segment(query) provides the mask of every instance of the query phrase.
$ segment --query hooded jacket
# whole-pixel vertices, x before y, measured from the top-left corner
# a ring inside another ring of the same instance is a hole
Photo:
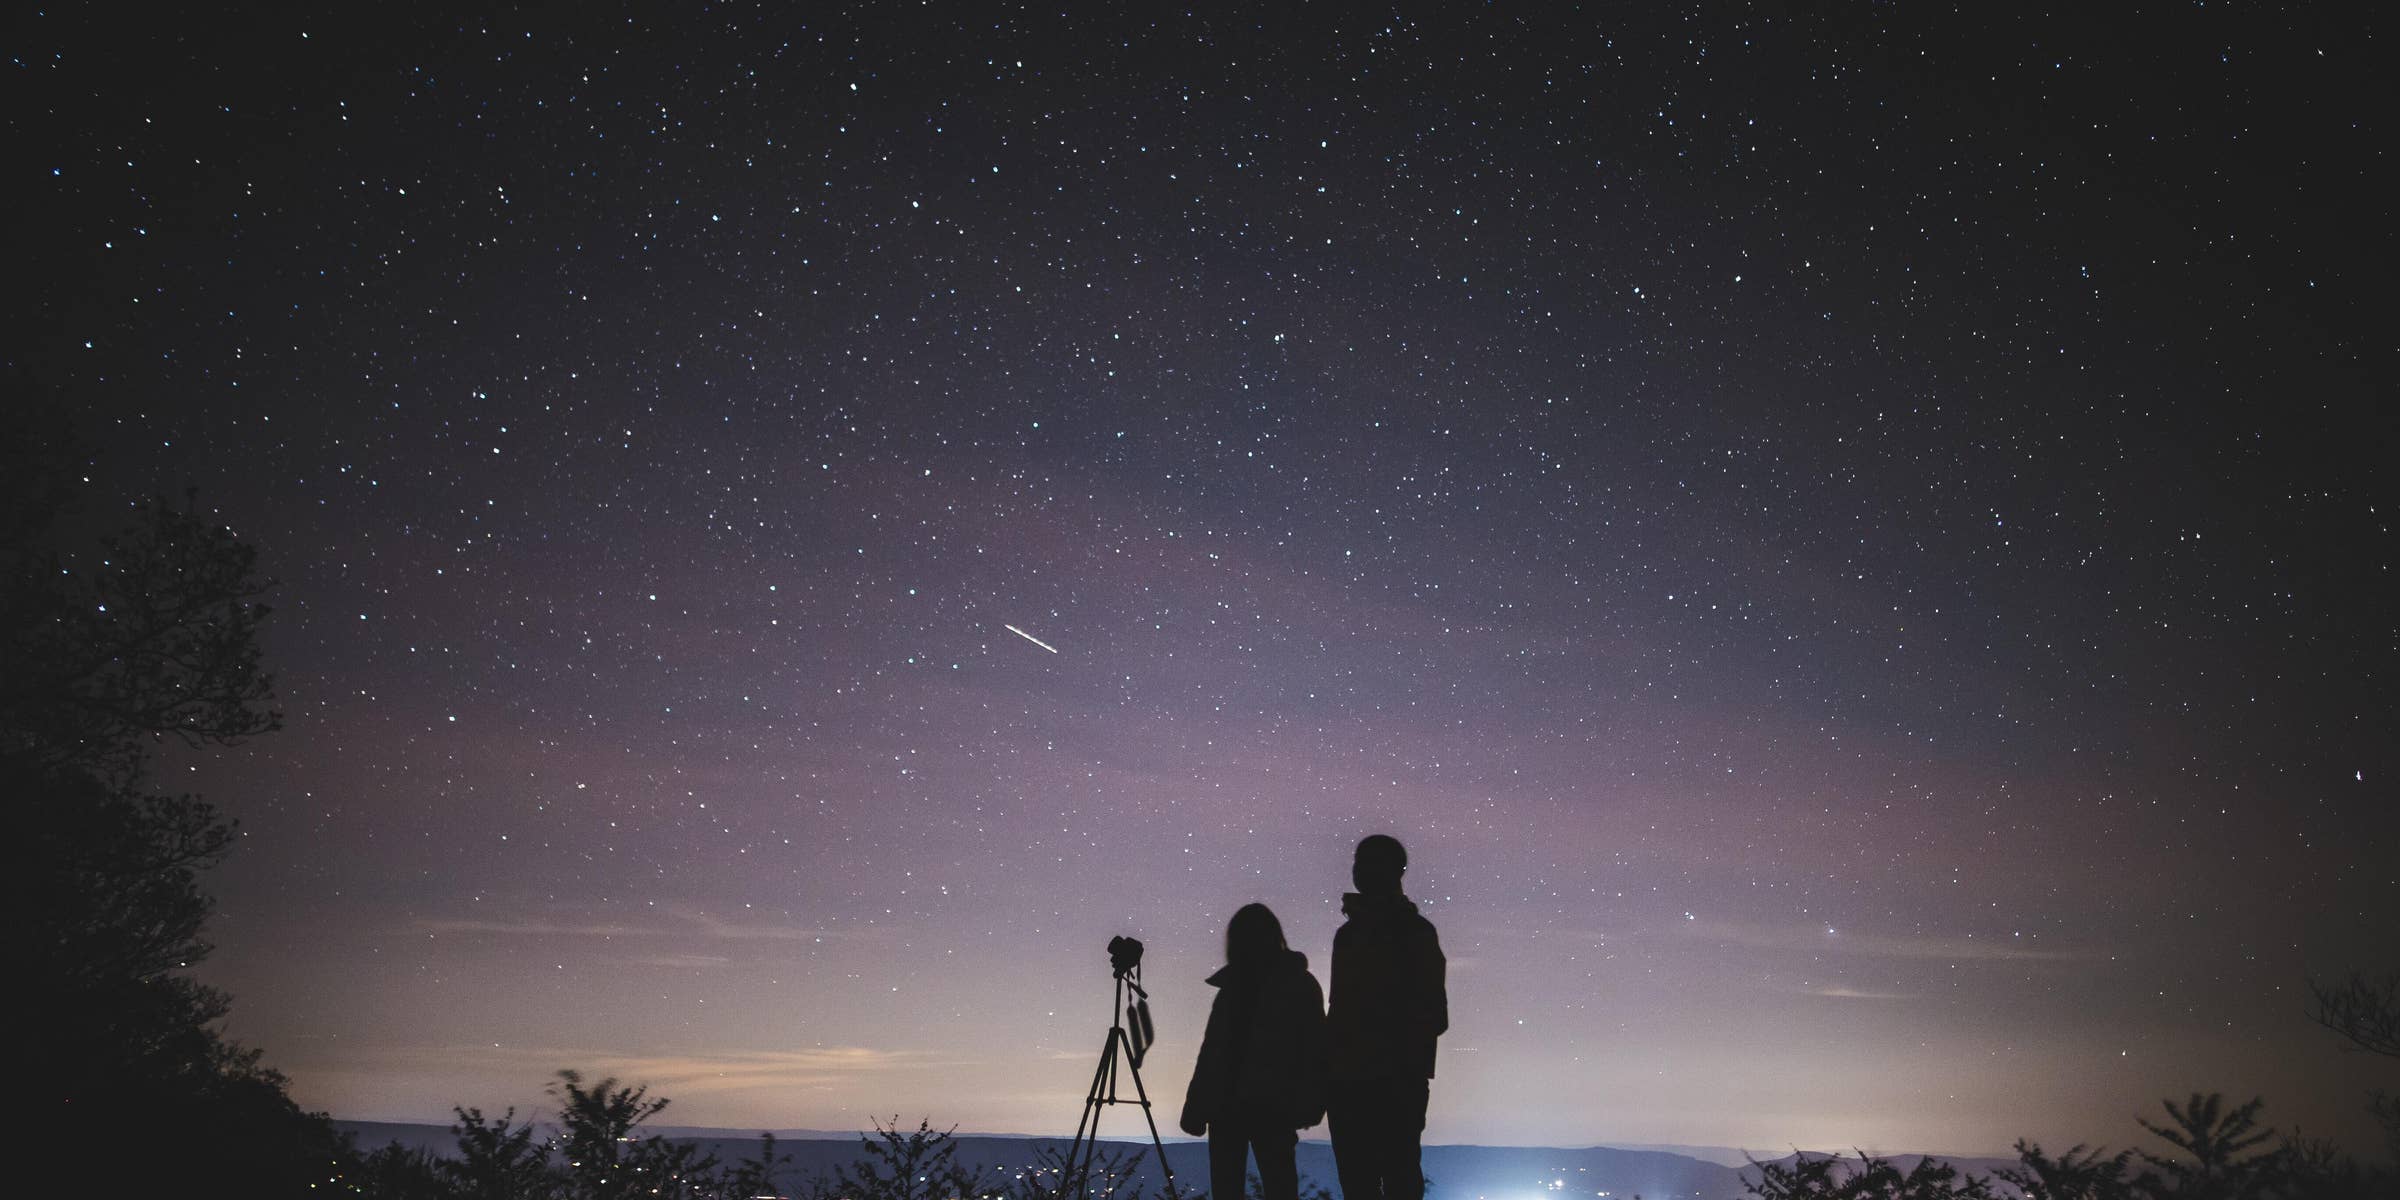
[[[1229,964],[1206,980],[1217,989],[1179,1123],[1188,1131],[1227,1120],[1247,1125],[1302,1129],[1319,1123],[1324,1114],[1324,995],[1301,953],[1285,949],[1262,965]]]
[[[1347,893],[1343,899],[1346,922],[1336,932],[1332,956],[1330,1009],[1327,1018],[1329,1074],[1335,1080],[1428,1079],[1434,1077],[1436,1040],[1448,1027],[1444,958],[1435,928],[1409,900],[1396,892],[1387,895]]]

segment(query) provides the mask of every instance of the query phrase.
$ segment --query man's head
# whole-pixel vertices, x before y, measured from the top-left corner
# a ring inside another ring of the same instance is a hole
[[[1407,865],[1407,854],[1401,843],[1390,835],[1376,834],[1363,838],[1356,848],[1353,867],[1353,881],[1358,891],[1365,894],[1398,894],[1401,889],[1401,879]]]

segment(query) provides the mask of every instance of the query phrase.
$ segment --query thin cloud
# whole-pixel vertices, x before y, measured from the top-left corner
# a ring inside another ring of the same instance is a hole
[[[1775,927],[1720,922],[1688,921],[1680,923],[1686,935],[1727,945],[1767,950],[1801,951],[1911,960],[2068,961],[2097,957],[2092,952],[2032,946],[2017,938],[1995,938],[1974,936],[1888,935],[1847,931],[1819,926]]]
[[[659,908],[654,919],[641,921],[561,919],[541,916],[449,918],[420,918],[410,925],[417,932],[433,934],[470,934],[509,937],[528,936],[611,938],[669,937],[687,940],[726,940],[819,941],[848,936],[838,931],[814,927],[732,922],[695,909]]]
[[[677,969],[710,969],[729,965],[735,961],[732,957],[721,955],[683,954],[633,955],[624,960],[631,965]]]
[[[691,1096],[758,1089],[795,1089],[839,1086],[894,1072],[958,1065],[925,1052],[887,1050],[865,1047],[838,1047],[780,1051],[745,1051],[705,1054],[630,1054],[572,1047],[511,1047],[488,1044],[393,1048],[385,1053],[416,1068],[437,1064],[487,1070],[498,1064],[529,1077],[549,1077],[562,1068],[576,1069],[589,1083],[611,1078],[626,1086],[647,1086],[655,1093],[680,1100]]]

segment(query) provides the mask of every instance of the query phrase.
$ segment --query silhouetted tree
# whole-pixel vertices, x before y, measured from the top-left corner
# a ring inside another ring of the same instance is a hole
[[[2280,1194],[2298,1200],[2387,1200],[2400,1193],[2400,1179],[2387,1169],[2369,1168],[2328,1142],[2295,1138],[2285,1143]]]
[[[2180,1108],[2173,1100],[2163,1101],[2171,1123],[2162,1125],[2136,1118],[2143,1128],[2182,1152],[2166,1155],[2140,1151],[2138,1156],[2157,1170],[2162,1188],[2182,1200],[2223,1200],[2269,1194],[2283,1162],[2279,1150],[2257,1151],[2275,1140],[2274,1130],[2257,1123],[2264,1101],[2260,1097],[2227,1111],[2223,1095],[2194,1093]]]
[[[841,1200],[955,1200],[980,1194],[980,1172],[958,1165],[951,1130],[937,1130],[922,1118],[916,1131],[903,1132],[895,1115],[891,1123],[874,1122],[874,1133],[859,1136],[863,1157],[854,1165],[836,1170],[830,1189]]]
[[[561,1182],[550,1165],[548,1141],[536,1141],[537,1130],[531,1121],[514,1123],[515,1111],[512,1107],[496,1119],[487,1118],[480,1108],[453,1108],[458,1121],[450,1127],[459,1149],[458,1159],[443,1164],[454,1185],[450,1194],[461,1200],[542,1200],[560,1194]]]
[[[1206,1200],[1207,1191],[1161,1178],[1149,1193],[1141,1193],[1134,1187],[1153,1151],[1145,1146],[1119,1149],[1095,1148],[1087,1170],[1075,1173],[1081,1177],[1081,1187],[1068,1193],[1069,1175],[1066,1150],[1055,1146],[1033,1150],[1033,1166],[998,1189],[998,1200],[1109,1200],[1113,1197],[1148,1200]],[[1319,1200],[1304,1191],[1302,1200]]]
[[[777,1140],[770,1131],[761,1131],[758,1150],[753,1156],[725,1169],[716,1184],[716,1191],[727,1200],[755,1200],[759,1197],[777,1196],[777,1175],[790,1161],[790,1155],[777,1153]],[[809,1200],[822,1200],[821,1192]]]
[[[2400,1059],[2400,970],[2375,979],[2363,972],[2354,972],[2340,981],[2328,984],[2310,980],[2310,1018],[2343,1038],[2355,1048],[2384,1057]],[[2379,1089],[2369,1092],[2369,1109],[2381,1126],[2388,1154],[2400,1165],[2400,1096]]]
[[[1032,1164],[1022,1172],[1011,1177],[998,1191],[1009,1200],[1070,1200],[1067,1189],[1071,1174],[1066,1149],[1052,1146],[1032,1148]],[[1095,1200],[1115,1193],[1139,1168],[1139,1158],[1147,1154],[1126,1149],[1113,1150],[1095,1146],[1088,1171],[1082,1172],[1083,1184],[1071,1200]]]
[[[31,1133],[62,1157],[88,1155],[105,1162],[123,1125],[139,1127],[150,1155],[188,1185],[238,1182],[249,1195],[295,1194],[331,1180],[341,1147],[329,1124],[292,1104],[283,1077],[216,1032],[228,998],[182,973],[210,950],[202,936],[209,905],[198,876],[230,849],[233,827],[199,798],[153,791],[144,777],[152,745],[167,737],[189,745],[230,745],[278,726],[256,639],[266,612],[253,550],[187,500],[134,505],[130,525],[79,554],[64,527],[70,490],[58,481],[64,448],[17,446],[0,478],[0,795],[14,799],[7,882],[13,917],[0,945],[16,979],[21,1027],[38,1033],[18,1043],[32,1085]]]
[[[624,1200],[633,1196],[686,1197],[712,1192],[719,1161],[689,1141],[641,1136],[636,1127],[670,1105],[666,1098],[649,1098],[647,1087],[619,1087],[614,1078],[604,1078],[586,1089],[580,1072],[562,1069],[550,1090],[560,1103],[561,1147],[572,1194],[594,1200]]]
[[[1995,1180],[2028,1200],[2353,1200],[2400,1195],[2392,1172],[2363,1166],[2326,1143],[2276,1138],[2273,1130],[2259,1123],[2260,1099],[2230,1109],[2220,1094],[2194,1094],[2182,1104],[2166,1100],[2167,1122],[2138,1121],[2143,1128],[2168,1144],[2170,1153],[2129,1150],[2113,1154],[2079,1145],[2054,1159],[2029,1140],[2016,1143],[2018,1165],[1997,1170],[1990,1180],[1978,1179],[1931,1159],[1904,1173],[1891,1163],[1861,1153],[1858,1159],[1802,1155],[1790,1164],[1752,1163],[1761,1176],[1748,1184],[1751,1194],[1773,1200],[1923,1200],[1998,1197]]]
[[[2018,1188],[2028,1200],[2135,1200],[2137,1178],[2129,1173],[2133,1153],[2130,1149],[2104,1158],[2104,1151],[2078,1144],[2056,1159],[2048,1158],[2037,1144],[2020,1139],[2015,1146],[2020,1166],[1996,1170],[1995,1177]]]
[[[761,1133],[756,1154],[729,1166],[691,1140],[649,1136],[639,1126],[669,1106],[666,1098],[652,1098],[645,1087],[622,1087],[611,1077],[586,1086],[581,1072],[562,1069],[548,1090],[559,1103],[557,1137],[545,1136],[533,1121],[517,1122],[514,1108],[493,1119],[474,1107],[453,1108],[458,1121],[449,1128],[458,1146],[454,1156],[433,1157],[393,1144],[364,1155],[354,1155],[341,1180],[355,1194],[377,1200],[622,1200],[627,1197],[662,1197],[671,1200],[749,1200],[778,1196],[776,1174],[789,1163],[771,1134]],[[822,1185],[805,1194],[805,1200],[827,1200]]]
[[[270,586],[256,575],[256,550],[198,509],[194,493],[179,506],[161,498],[141,504],[127,530],[100,538],[96,552],[82,556],[79,570],[52,544],[11,546],[6,635],[16,668],[0,691],[0,751],[29,756],[39,767],[85,769],[116,785],[139,779],[152,741],[171,737],[189,746],[232,744],[280,728],[280,715],[270,708],[274,681],[262,667],[259,633],[271,610],[259,601]]]
[[[2338,1034],[2357,1048],[2385,1057],[2400,1058],[2400,971],[2375,980],[2362,972],[2354,972],[2342,980],[2327,985],[2311,980],[2310,1018]]]
[[[1746,1185],[1751,1194],[1766,1200],[1999,1200],[1987,1181],[1933,1158],[1924,1158],[1905,1173],[1893,1162],[1860,1151],[1855,1161],[1839,1155],[1813,1156],[1800,1154],[1790,1164],[1752,1161],[1760,1176]]]
[[[461,1194],[450,1178],[456,1165],[423,1150],[393,1142],[361,1155],[353,1150],[350,1161],[331,1190],[335,1194],[352,1194],[377,1200],[453,1200]]]

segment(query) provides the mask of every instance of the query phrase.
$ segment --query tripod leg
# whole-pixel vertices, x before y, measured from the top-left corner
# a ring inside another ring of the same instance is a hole
[[[1091,1085],[1088,1090],[1082,1118],[1079,1123],[1074,1142],[1079,1143],[1085,1139],[1087,1132],[1096,1136],[1098,1107],[1104,1103],[1104,1084],[1111,1073],[1114,1055],[1114,1040],[1112,1035],[1103,1051]]]
[[[1170,1196],[1176,1193],[1175,1180],[1159,1133],[1151,1103],[1142,1082],[1138,1066],[1128,1065],[1141,1107],[1153,1138],[1154,1149]]]
[[[1118,1030],[1111,1028],[1087,1097],[1075,1137],[1061,1171],[1058,1200],[1081,1197],[1087,1189],[1090,1168],[1097,1155],[1097,1137],[1100,1113],[1105,1105],[1113,1102]]]

